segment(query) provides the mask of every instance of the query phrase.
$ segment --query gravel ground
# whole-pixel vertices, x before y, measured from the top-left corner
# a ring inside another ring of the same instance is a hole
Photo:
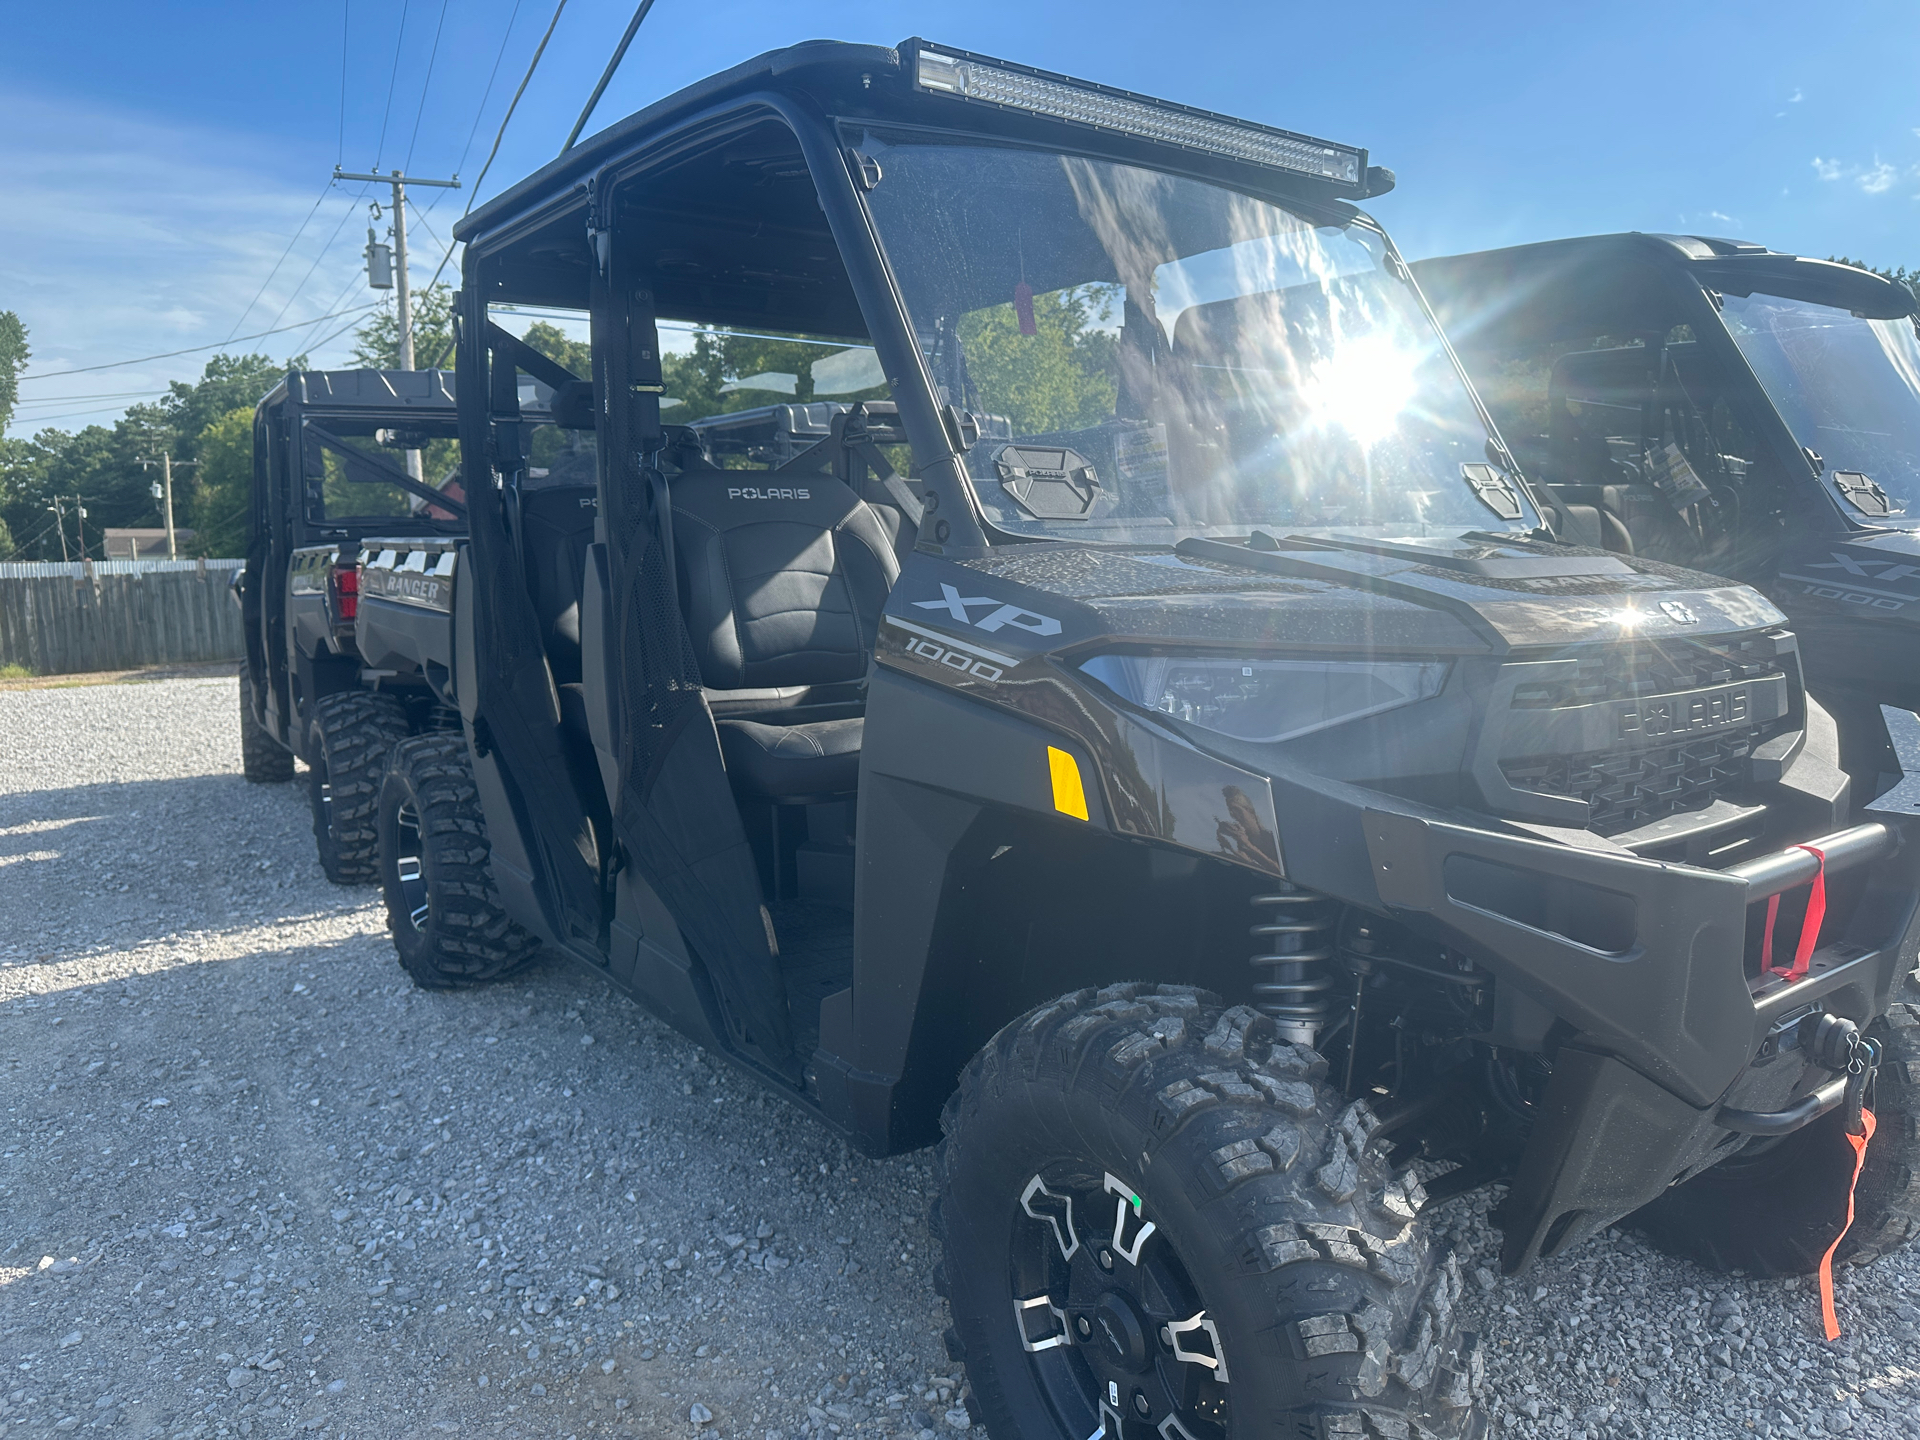
[[[247,786],[238,775],[235,681],[219,678],[0,693],[0,1267],[0,1438],[114,1428],[130,1436],[480,1434],[938,1437],[966,1427],[928,1273],[926,1157],[864,1161],[812,1121],[739,1079],[580,969],[553,961],[491,990],[444,995],[414,991],[394,964],[374,890],[330,887],[318,873],[300,788]],[[1661,1257],[1617,1231],[1515,1282],[1497,1276],[1484,1199],[1467,1199],[1439,1212],[1472,1275],[1470,1324],[1489,1337],[1491,1400],[1505,1435],[1667,1437],[1920,1433],[1920,1255],[1841,1277],[1842,1342],[1822,1342],[1810,1285],[1730,1279]]]

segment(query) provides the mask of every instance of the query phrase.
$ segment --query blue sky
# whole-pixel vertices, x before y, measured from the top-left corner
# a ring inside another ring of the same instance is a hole
[[[1608,229],[1681,230],[1739,236],[1790,250],[1920,267],[1920,93],[1910,76],[1920,37],[1920,5],[1656,4],[1313,5],[1082,0],[804,4],[797,0],[659,0],[596,116],[601,124],[760,50],[818,36],[889,44],[913,34],[1360,145],[1400,174],[1400,189],[1370,205],[1413,257]],[[63,376],[54,374],[311,320],[306,328],[236,346],[342,363],[348,342],[327,314],[372,302],[359,265],[368,219],[355,187],[326,189],[333,163],[475,177],[555,0],[314,0],[298,5],[99,2],[11,8],[0,58],[0,306],[23,316],[35,351],[12,433],[111,421],[125,405],[199,372],[206,353]],[[629,0],[570,0],[481,193],[493,193],[553,156],[626,21]],[[413,229],[417,265],[430,269],[469,191],[444,195]]]

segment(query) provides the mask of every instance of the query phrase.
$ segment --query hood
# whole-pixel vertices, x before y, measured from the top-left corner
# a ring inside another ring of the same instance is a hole
[[[1454,537],[1384,540],[1319,536],[1255,537],[1262,549],[1228,541],[1191,539],[1164,550],[1107,550],[1050,545],[957,562],[962,568],[1021,587],[1027,605],[1049,595],[1071,603],[1055,610],[1076,615],[1085,638],[1129,638],[1207,645],[1235,644],[1494,654],[1622,639],[1704,638],[1784,624],[1786,618],[1768,599],[1747,586],[1637,557],[1472,534]]]

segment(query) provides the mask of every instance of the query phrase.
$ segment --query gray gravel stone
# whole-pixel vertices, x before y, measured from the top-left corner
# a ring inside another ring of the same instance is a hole
[[[549,961],[504,986],[443,996],[413,990],[393,960],[376,891],[331,887],[318,873],[300,785],[251,787],[239,778],[235,682],[226,678],[0,693],[0,1107],[10,1112],[1,1143],[0,1420],[16,1436],[96,1425],[143,1439],[301,1434],[633,1437],[687,1433],[697,1403],[723,1436],[935,1437],[965,1423],[963,1378],[940,1346],[945,1315],[930,1289],[927,1156],[872,1162],[655,1022],[584,970]],[[1810,1285],[1709,1275],[1611,1231],[1515,1281],[1499,1276],[1491,1193],[1434,1212],[1474,1279],[1460,1302],[1486,1343],[1490,1402],[1506,1435],[1702,1440],[1816,1433],[1905,1440],[1920,1432],[1920,1257],[1910,1252],[1837,1277],[1844,1341],[1825,1346]]]

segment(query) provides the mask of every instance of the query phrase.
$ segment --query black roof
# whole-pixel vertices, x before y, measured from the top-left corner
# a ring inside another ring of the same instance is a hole
[[[1415,261],[1414,271],[1444,323],[1465,345],[1536,328],[1528,300],[1551,288],[1555,303],[1538,311],[1540,324],[1552,312],[1561,327],[1596,326],[1599,334],[1639,303],[1652,313],[1670,309],[1667,277],[1684,272],[1708,288],[1727,294],[1778,293],[1886,319],[1915,314],[1915,296],[1904,286],[1852,265],[1772,250],[1750,242],[1705,236],[1627,232],[1556,240]]]
[[[333,371],[290,371],[256,406],[262,410],[290,402],[304,407],[343,411],[363,409],[387,412],[426,409],[454,410],[454,378],[451,371],[432,370],[418,371],[356,369]]]
[[[703,79],[636,112],[578,143],[575,147],[466,215],[453,227],[456,240],[469,241],[534,208],[564,196],[649,135],[731,99],[757,92],[774,91],[809,99],[830,115],[898,120],[917,107],[950,119],[956,113],[946,106],[971,104],[913,91],[904,56],[920,45],[963,56],[968,52],[915,39],[893,48],[817,39],[765,53]],[[1361,152],[1362,184],[1348,187],[1246,163],[1205,155],[1195,168],[1246,178],[1263,177],[1268,184],[1323,199],[1362,198],[1372,182],[1378,194],[1393,184],[1387,172],[1365,170],[1365,151]],[[1185,113],[1268,130],[1273,128],[1180,105]],[[1100,86],[1106,92],[1163,106],[1171,103]],[[1145,149],[1177,153],[1174,147],[1140,141]],[[1039,120],[1042,124],[1064,129],[1065,122]],[[1017,66],[1037,76],[1051,73]]]
[[[580,141],[574,147],[462,218],[454,227],[455,238],[464,241],[547,196],[571,189],[647,132],[699,112],[727,98],[766,88],[836,91],[858,85],[860,73],[898,73],[900,64],[898,49],[816,39],[764,53],[686,87]]]

